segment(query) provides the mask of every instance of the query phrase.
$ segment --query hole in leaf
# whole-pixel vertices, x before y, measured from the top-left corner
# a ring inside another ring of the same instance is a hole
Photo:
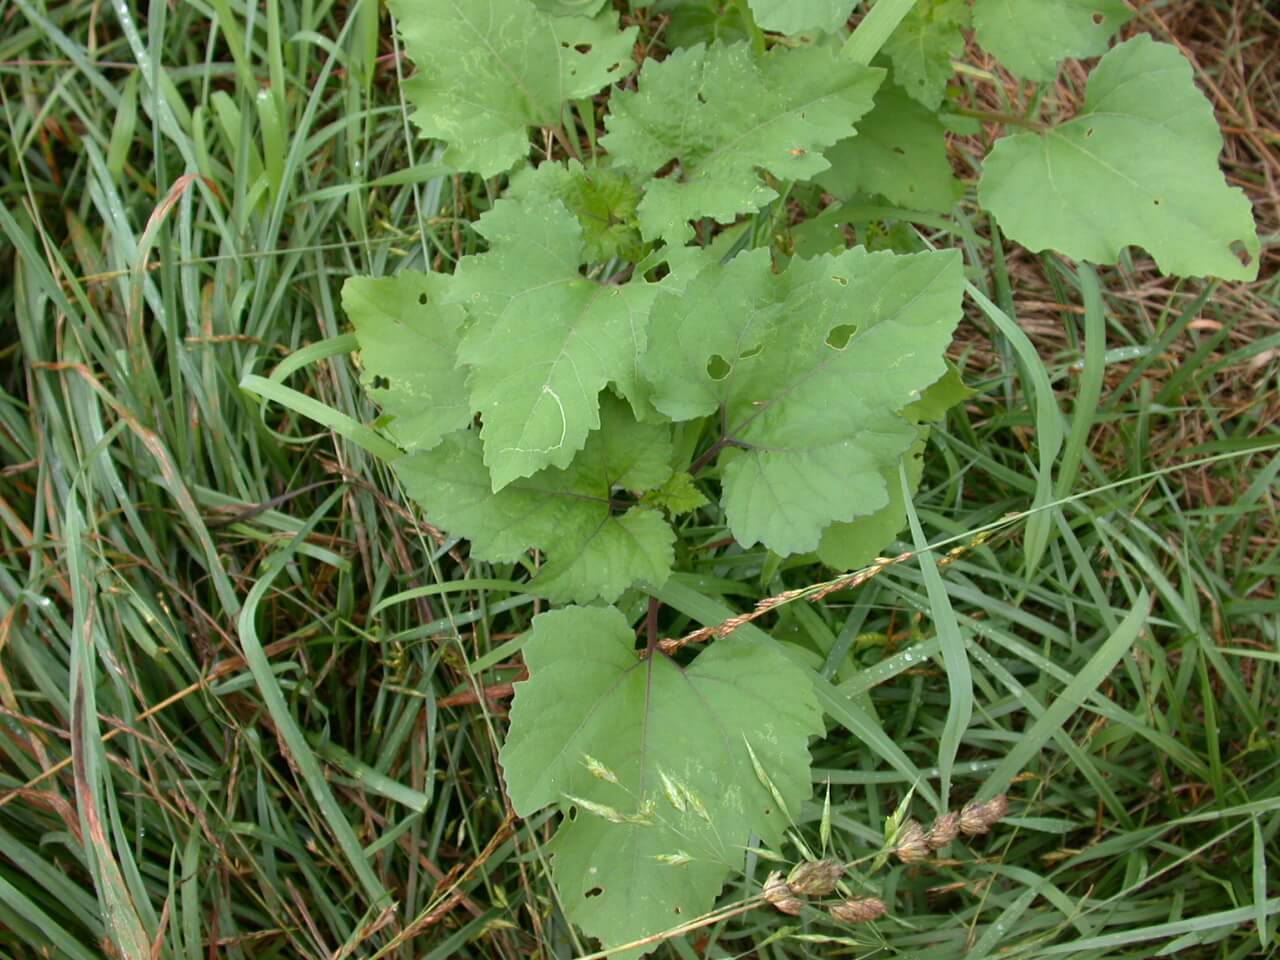
[[[901,156],[906,156],[906,151],[902,148],[896,146],[892,148],[894,153]]]
[[[389,379],[382,375],[376,375],[372,378],[371,385],[373,389],[389,389],[391,385]]]
[[[427,294],[424,292],[419,294],[418,300],[419,305],[427,305],[428,301]]]
[[[827,345],[837,350],[844,350],[852,336],[857,332],[857,326],[853,324],[843,324],[832,327],[826,339]]]
[[[599,896],[603,893],[603,889],[599,886],[595,886],[585,892],[584,897],[590,899]]]
[[[682,908],[678,906],[674,907],[675,915],[681,915],[683,912]]]
[[[586,54],[590,53],[592,49],[592,45],[588,43],[574,44],[574,50],[581,54]]]
[[[1086,139],[1093,136],[1095,131],[1093,127],[1089,127],[1086,131],[1085,135]]]
[[[842,286],[847,286],[849,282],[847,278],[837,275],[833,275],[831,278],[833,281]]]
[[[1236,257],[1241,262],[1242,266],[1249,267],[1253,262],[1253,258],[1248,251],[1242,242],[1237,240],[1232,242],[1230,246],[1230,250]]]
[[[709,359],[706,369],[708,376],[715,381],[722,381],[728,376],[732,369],[732,366],[722,355],[716,354]]]
[[[706,99],[702,92],[698,91],[696,94],[696,100],[701,104],[706,104]]]
[[[1095,12],[1092,17],[1093,22],[1097,25],[1103,25],[1105,18],[1103,14],[1099,12]]]
[[[1161,198],[1153,198],[1153,206],[1161,206],[1163,202]]]
[[[763,811],[764,815],[771,815],[772,811],[771,807],[765,807]]]
[[[576,805],[570,805],[566,813],[566,819],[571,822],[576,820],[578,811]]]
[[[739,359],[748,359],[761,353],[763,346],[762,342],[744,351],[739,355]]]

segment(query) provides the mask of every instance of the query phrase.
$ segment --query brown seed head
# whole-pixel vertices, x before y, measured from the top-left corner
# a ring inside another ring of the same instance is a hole
[[[946,846],[954,840],[958,834],[960,827],[960,816],[952,811],[937,817],[927,833],[925,839],[930,849],[936,851]]]
[[[884,915],[887,910],[886,904],[879,898],[869,897],[848,900],[830,907],[830,915],[839,922],[850,925],[874,920]]]
[[[766,879],[763,892],[764,899],[780,912],[793,916],[799,915],[803,908],[803,902],[797,898],[791,888],[778,870],[770,873]]]
[[[787,884],[794,893],[801,896],[824,896],[833,892],[838,881],[845,871],[842,865],[837,860],[826,859],[818,861],[801,863],[793,869],[787,879]]]
[[[968,835],[986,834],[992,825],[1001,819],[1007,813],[1008,803],[1006,794],[1000,794],[985,803],[978,803],[971,801],[962,808],[960,815],[960,830]]]
[[[894,852],[901,862],[907,864],[918,863],[928,859],[930,852],[923,827],[916,820],[910,820],[900,830],[897,837]]]

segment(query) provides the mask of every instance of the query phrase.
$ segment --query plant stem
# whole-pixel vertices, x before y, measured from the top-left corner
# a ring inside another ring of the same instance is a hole
[[[658,618],[659,602],[656,598],[650,597],[648,603],[648,609],[646,619],[646,654],[652,656],[658,648]]]
[[[765,39],[764,34],[755,21],[747,0],[734,0],[734,4],[737,8],[750,36],[753,51],[756,55],[765,53]]]
[[[841,56],[858,64],[869,65],[894,30],[911,9],[916,0],[877,0],[856,27],[842,48]]]
[[[1043,132],[1049,129],[1049,125],[1015,115],[960,107],[952,107],[950,112],[960,116],[1032,130],[1038,132]]]

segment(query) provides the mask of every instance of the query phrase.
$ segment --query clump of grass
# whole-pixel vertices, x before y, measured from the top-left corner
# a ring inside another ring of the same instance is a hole
[[[20,2],[0,10],[2,320],[0,397],[0,942],[11,957],[524,957],[586,954],[558,913],[547,875],[547,821],[516,822],[504,798],[496,758],[523,631],[538,608],[520,568],[479,565],[417,516],[353,428],[377,416],[359,389],[334,291],[348,274],[449,266],[476,243],[467,224],[489,202],[487,185],[443,172],[409,127],[396,80],[407,69],[375,4],[150,4],[144,16],[94,4]],[[985,805],[1007,787],[1012,811],[989,837],[922,838],[928,861],[888,862],[875,890],[849,889],[843,918],[725,909],[661,946],[664,956],[814,955],[1147,957],[1159,952],[1233,958],[1261,955],[1276,943],[1280,813],[1277,450],[1280,291],[1273,272],[1249,289],[1155,283],[1135,264],[1096,277],[1052,257],[1012,255],[963,204],[955,233],[929,232],[930,242],[961,245],[981,273],[960,356],[978,393],[934,435],[914,525],[897,549],[918,555],[808,601],[776,604],[761,623],[822,659],[830,735],[815,746],[814,780],[830,793],[801,814],[787,858],[817,849],[846,864],[880,849],[880,823],[915,789],[906,814],[930,823],[965,795]],[[832,574],[721,543],[663,589],[665,635],[682,637]],[[1167,17],[1245,121],[1231,149],[1244,152],[1277,113],[1275,79],[1234,80],[1276,28],[1268,13],[1235,2]],[[1236,178],[1251,185],[1274,258],[1266,163],[1236,152]],[[1060,423],[1066,452],[1038,497],[1036,437]],[[756,852],[725,903],[755,902],[770,865]],[[289,404],[265,403],[237,387],[247,374],[268,377]],[[955,726],[957,664],[967,668],[970,722]],[[1218,16],[1234,31],[1213,60],[1203,32]],[[294,415],[301,398],[329,411],[326,428]],[[1030,521],[1043,549],[1025,550]]]

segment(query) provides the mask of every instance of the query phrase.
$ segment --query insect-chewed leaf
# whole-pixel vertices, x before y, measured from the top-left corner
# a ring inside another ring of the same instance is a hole
[[[742,213],[758,210],[778,195],[762,183],[757,168],[763,168],[783,180],[805,180],[827,167],[821,151],[853,133],[855,121],[869,109],[884,72],[840,59],[835,51],[822,47],[776,48],[763,58],[755,58],[747,44],[680,49],[662,61],[648,60],[642,68],[636,92],[618,92],[612,99],[606,134],[601,140],[618,164],[647,177],[675,160],[678,169],[649,183],[638,211],[643,236],[682,244],[694,235],[688,221],[709,216],[724,224]]]
[[[579,267],[585,260],[581,227],[561,202],[547,197],[522,201],[503,198],[475,226],[491,245],[487,253],[463,258],[454,276],[451,297],[465,306],[472,323],[459,349],[460,359],[470,367],[470,402],[483,419],[484,458],[496,491],[547,466],[567,467],[599,422],[599,393],[610,381],[637,404],[637,363],[646,343],[649,308],[659,286],[637,279],[623,285],[601,284],[580,275]]]
[[[596,17],[550,15],[530,0],[389,0],[407,49],[419,72],[403,84],[404,93],[418,109],[412,116],[424,135],[446,141],[445,163],[489,177],[507,170],[529,152],[528,126],[558,126],[564,101],[591,96],[632,70],[631,50],[637,28],[618,31],[616,14],[606,13]],[[568,4],[564,1],[546,6],[557,12]]]
[[[642,492],[662,485],[671,474],[670,426],[636,422],[622,401],[605,393],[602,405],[602,424],[568,469],[548,468],[493,492],[477,438],[471,430],[452,434],[431,451],[419,451],[396,462],[396,470],[411,496],[424,507],[430,519],[452,533],[470,538],[473,557],[494,562],[513,561],[531,547],[544,550],[549,558],[530,588],[557,601],[613,600],[636,581],[661,586],[672,566],[674,534],[660,512],[637,504],[621,514],[615,513],[614,490]]]
[[[386,278],[352,277],[343,284],[342,306],[354,325],[361,352],[363,382],[370,395],[392,419],[387,429],[405,451],[433,448],[443,436],[466,425],[472,416],[465,398],[465,373],[456,366],[464,315],[461,306],[441,304],[450,279],[447,275],[408,271]]]
[[[1056,76],[1058,65],[1063,59],[1095,56],[1104,52],[1111,36],[1133,16],[1132,12],[1122,0],[974,0],[973,25],[979,43],[1016,74],[1029,80],[1052,81]]]
[[[551,844],[554,877],[567,916],[609,947],[661,931],[709,910],[731,870],[740,869],[752,835],[777,844],[788,819],[810,793],[807,739],[822,732],[821,714],[805,674],[774,648],[734,636],[715,642],[686,669],[660,653],[637,658],[632,628],[616,609],[570,608],[537,616],[524,652],[531,679],[517,685],[509,734],[500,756],[515,811],[526,816],[553,803],[573,807],[572,796],[617,813],[622,823],[578,809],[566,816]],[[586,752],[617,774],[617,785],[594,777],[579,760]],[[748,743],[788,808],[782,811],[753,770]],[[688,801],[697,795],[705,817]]]
[[[700,273],[679,297],[661,296],[653,307],[650,347],[642,366],[652,385],[657,409],[678,420],[709,415],[722,407],[732,445],[721,454],[723,500],[732,533],[744,545],[762,542],[781,555],[812,551],[826,526],[876,512],[890,501],[885,477],[917,438],[917,426],[898,413],[946,371],[943,355],[959,319],[963,278],[959,256],[953,251],[900,256],[885,252],[870,254],[859,248],[834,256],[792,261],[785,273],[773,275],[767,250],[741,254],[724,268]]]
[[[1076,118],[1043,133],[1021,133],[1000,139],[986,161],[978,195],[1010,237],[1034,251],[1053,248],[1073,258],[1104,264],[1115,263],[1126,244],[1147,248],[1163,273],[1247,280],[1257,276],[1260,246],[1249,201],[1241,189],[1229,187],[1217,163],[1223,142],[1210,103],[1194,85],[1190,63],[1172,46],[1155,42],[1143,33],[1110,51],[1090,74],[1082,112]],[[1251,258],[1247,266],[1237,257],[1237,249]]]

